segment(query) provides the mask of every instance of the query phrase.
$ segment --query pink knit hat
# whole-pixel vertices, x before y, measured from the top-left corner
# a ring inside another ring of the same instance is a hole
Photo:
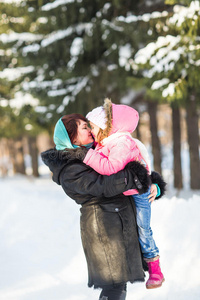
[[[93,123],[99,127],[104,130],[106,127],[106,120],[107,122],[106,117],[105,111],[103,107],[104,106],[99,106],[101,107],[98,107],[94,109],[86,115],[86,118]]]

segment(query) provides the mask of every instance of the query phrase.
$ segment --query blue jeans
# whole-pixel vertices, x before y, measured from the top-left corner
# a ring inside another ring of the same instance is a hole
[[[137,212],[136,219],[138,228],[139,240],[141,248],[142,253],[144,258],[151,258],[155,257],[159,254],[159,250],[157,247],[153,238],[153,234],[152,230],[150,226],[151,212],[151,204],[149,201],[148,197],[150,193],[150,187],[148,192],[141,195],[137,194],[132,196],[134,200],[136,208],[136,214]]]

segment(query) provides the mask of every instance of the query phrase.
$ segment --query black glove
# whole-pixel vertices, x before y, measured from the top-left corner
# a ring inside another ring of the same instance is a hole
[[[151,179],[149,175],[148,176],[148,172],[146,169],[141,163],[134,161],[133,162],[129,162],[126,166],[126,169],[128,169],[132,176],[133,180],[133,185],[134,183],[136,187],[132,187],[135,188],[138,190],[139,194],[142,194],[148,191],[149,187],[151,184]]]
[[[62,152],[63,157],[69,160],[76,160],[83,161],[88,151],[88,149],[84,147],[78,147],[80,148],[72,149],[66,149],[63,151]]]
[[[157,197],[155,198],[158,199],[160,198],[165,194],[166,188],[167,183],[163,180],[162,176],[157,172],[153,171],[151,174],[151,180],[153,184],[157,184],[159,186],[161,194]]]

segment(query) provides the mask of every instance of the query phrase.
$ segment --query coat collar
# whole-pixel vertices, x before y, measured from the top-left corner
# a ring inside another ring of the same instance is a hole
[[[121,136],[128,136],[132,138],[131,134],[129,132],[123,131],[125,132],[117,132],[112,134],[106,138],[104,138],[102,142],[100,143],[104,146],[110,142],[111,141],[120,137]]]

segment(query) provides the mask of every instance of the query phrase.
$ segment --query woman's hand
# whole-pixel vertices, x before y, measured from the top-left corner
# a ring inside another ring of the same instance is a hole
[[[152,184],[157,184],[159,186],[160,190],[160,195],[156,197],[156,200],[162,197],[165,193],[166,189],[166,185],[167,185],[163,178],[162,177],[158,172],[153,171],[151,174],[151,180]]]
[[[155,200],[157,193],[157,186],[154,184],[152,184],[150,190],[150,194],[148,198],[149,198],[149,202],[153,202]]]

